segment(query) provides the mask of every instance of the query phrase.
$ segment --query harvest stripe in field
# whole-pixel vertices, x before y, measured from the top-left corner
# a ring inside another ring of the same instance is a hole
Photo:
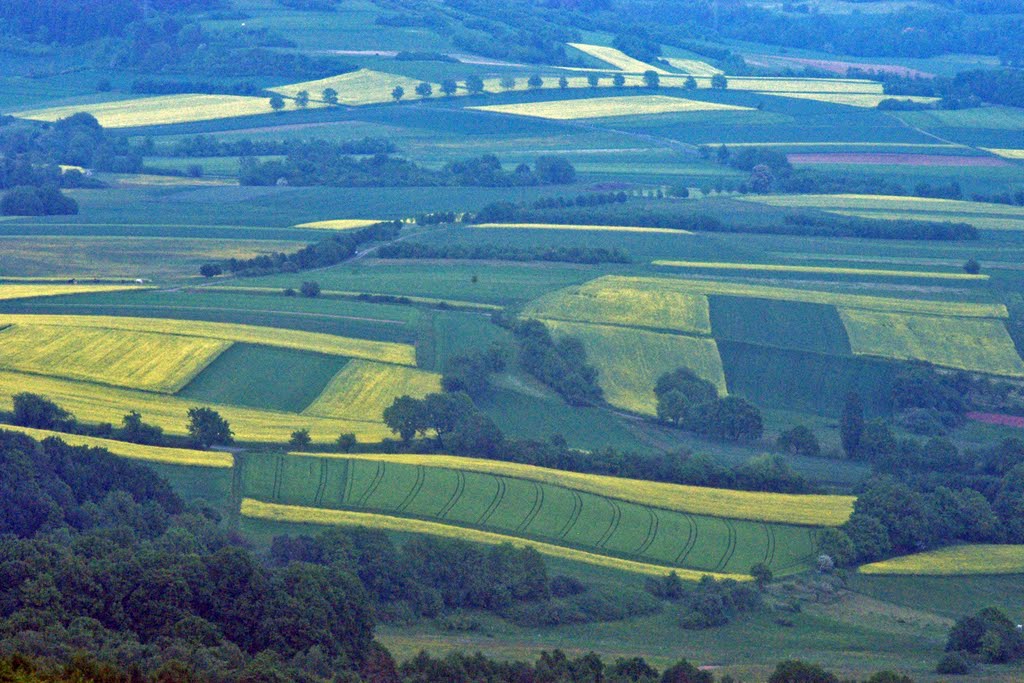
[[[332,230],[340,231],[351,230],[372,226],[376,224],[380,221],[371,219],[334,219],[304,223],[296,225],[293,227],[307,229]]]
[[[858,573],[870,575],[966,576],[974,575],[1024,574],[1024,545],[975,544],[953,546],[894,558],[861,566]]]
[[[990,276],[983,274],[971,274],[962,272],[919,271],[841,267],[809,266],[749,263],[654,260],[651,265],[668,267],[702,269],[782,272],[893,277],[962,280],[988,280]]]
[[[0,430],[5,430],[21,432],[38,440],[49,438],[57,438],[72,446],[86,446],[106,449],[115,455],[129,459],[161,464],[216,468],[232,468],[234,460],[232,454],[215,451],[203,451],[143,445],[102,438],[8,425],[0,425]]]
[[[282,505],[246,498],[242,500],[241,513],[244,517],[271,521],[306,524],[360,526],[398,532],[425,534],[493,545],[510,544],[517,547],[530,547],[548,556],[646,575],[663,576],[675,571],[680,578],[688,580],[698,580],[705,575],[718,579],[729,578],[742,581],[751,580],[747,574],[718,574],[645,563],[612,557],[518,537],[422,520],[378,514]]]
[[[574,472],[501,461],[444,455],[398,454],[333,454],[296,452],[290,455],[309,457],[323,457],[424,466],[505,476],[572,488],[589,493],[674,511],[744,520],[806,526],[839,526],[846,522],[853,510],[854,496],[752,492],[656,482]]]
[[[608,97],[527,103],[470,107],[475,110],[554,120],[568,120],[690,112],[715,111],[754,111],[748,107],[730,105],[658,95]]]
[[[652,233],[684,235],[694,235],[691,231],[666,228],[660,228],[625,226],[584,225],[570,224],[532,223],[480,223],[482,224],[471,224],[471,228],[486,229],[543,230],[593,231]]]
[[[791,153],[786,156],[790,163],[798,165],[829,164],[889,165],[934,167],[998,167],[1010,165],[1005,160],[988,156],[880,153],[866,153],[850,152],[820,153]]]
[[[47,315],[41,314],[1,314],[0,325],[18,324],[127,330],[215,339],[289,348],[411,366],[416,365],[415,348],[411,345],[343,337],[321,333],[229,323],[152,318],[137,318],[112,316]]]
[[[0,300],[9,300],[81,294],[114,292],[136,290],[149,289],[149,287],[141,287],[137,285],[79,285],[57,284],[5,284],[0,284]]]

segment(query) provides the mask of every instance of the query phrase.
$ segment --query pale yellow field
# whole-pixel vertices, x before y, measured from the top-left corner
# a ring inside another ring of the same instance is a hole
[[[883,95],[883,85],[876,81],[857,79],[802,78],[774,77],[727,77],[728,89],[735,90],[752,91],[768,94],[799,93],[805,94],[818,93],[845,94],[872,94]],[[710,87],[710,79],[696,78],[699,87]]]
[[[0,314],[0,326],[9,324],[63,326],[147,332],[257,344],[323,353],[404,365],[415,365],[415,348],[411,345],[343,337],[326,334],[238,324],[184,320],[106,316],[46,315]]]
[[[751,580],[749,576],[737,574],[719,574],[638,562],[583,551],[547,543],[485,531],[421,520],[387,515],[274,504],[246,498],[242,501],[241,514],[248,518],[282,522],[326,525],[355,526],[398,532],[423,534],[491,545],[511,544],[516,547],[530,547],[547,556],[608,568],[648,575],[663,576],[673,571],[682,579],[695,581],[706,575],[719,579]]]
[[[23,392],[31,392],[48,397],[83,421],[119,423],[124,415],[133,410],[140,412],[146,422],[158,425],[171,434],[186,435],[187,409],[199,405],[196,401],[160,394],[63,379],[0,370],[0,410],[12,410],[12,395]],[[230,424],[238,441],[285,443],[296,429],[308,428],[315,442],[332,442],[342,433],[353,432],[362,442],[373,442],[392,435],[382,423],[377,422],[322,418],[315,416],[214,404],[202,403],[220,413]]]
[[[87,112],[93,115],[103,127],[112,128],[164,125],[272,113],[268,98],[226,95],[183,94],[141,98],[99,104],[66,106],[20,112],[14,116],[28,119],[52,122],[79,112]],[[310,107],[323,105],[311,102]],[[287,108],[293,108],[294,104],[289,104]]]
[[[863,574],[878,575],[968,576],[967,575],[1024,574],[1024,545],[1016,545],[974,544],[953,546],[894,558],[861,566],[858,571]]]
[[[987,318],[1007,318],[1009,313],[1003,304],[994,304],[934,301],[870,296],[789,288],[718,281],[669,278],[614,276],[604,276],[583,285],[610,288],[636,287],[690,294],[710,295],[715,294],[835,305],[844,307],[889,312],[917,313],[930,315]]]
[[[1024,377],[1024,365],[1002,320],[983,320],[858,310],[839,308],[840,315],[848,334],[852,351],[856,354],[907,360],[920,360],[946,367],[1006,376]]]
[[[176,393],[232,344],[228,341],[198,337],[86,327],[17,324],[0,330],[0,367],[10,370],[95,382],[136,389],[167,393]]]
[[[854,497],[836,495],[764,493],[684,485],[573,472],[502,461],[432,454],[354,454],[292,453],[298,455],[379,461],[468,471],[512,477],[571,488],[595,494],[675,511],[735,519],[810,526],[839,526],[846,522],[853,510]]]
[[[481,224],[471,224],[471,228],[492,229],[548,230],[584,231],[607,232],[621,232],[692,235],[690,231],[665,228],[657,228],[626,226],[579,225],[538,223],[483,223]]]
[[[919,103],[930,103],[937,102],[939,98],[915,96],[897,96],[882,94],[834,92],[829,91],[823,92],[793,92],[778,90],[760,91],[764,94],[800,99],[864,108],[877,108],[880,102],[889,99]]]
[[[161,464],[216,468],[233,468],[234,458],[230,453],[150,446],[130,443],[115,440],[8,425],[0,425],[0,429],[24,433],[38,440],[55,437],[72,446],[86,446],[106,449],[115,455],[129,459]]]
[[[631,282],[616,281],[614,286],[605,286],[608,282],[598,278],[582,285],[551,292],[528,304],[523,311],[525,316],[572,322],[592,323],[651,328],[708,335],[711,331],[708,298],[701,294],[691,294],[659,288],[632,286]]]
[[[305,409],[303,414],[330,418],[381,421],[384,409],[390,406],[396,398],[407,395],[416,398],[422,398],[428,394],[441,392],[440,374],[407,367],[360,360],[351,360],[334,376],[317,399]]]
[[[1024,207],[1019,207],[999,204],[943,199],[937,199],[890,195],[824,194],[822,195],[786,195],[744,196],[741,200],[781,207],[808,208],[819,208],[825,210],[874,210],[931,212],[964,215],[1002,216],[1024,218]]]
[[[713,103],[659,95],[642,95],[638,96],[606,97],[569,100],[471,107],[477,110],[555,120],[570,120],[685,112],[710,111],[752,111],[752,108]]]
[[[908,211],[843,210],[832,210],[833,214],[868,218],[878,220],[916,220],[936,222],[966,223],[982,230],[1000,230],[1017,231],[1024,230],[1024,215],[1019,218],[1003,217],[993,217],[973,215],[944,214]]]
[[[0,300],[9,300],[91,293],[97,293],[147,289],[136,285],[89,285],[40,283],[42,284],[0,284]]]
[[[340,231],[357,229],[367,227],[374,225],[381,221],[368,219],[336,219],[299,224],[295,226],[296,228],[313,229],[318,229]]]
[[[983,148],[987,151],[1001,157],[1016,160],[1024,160],[1024,149],[989,148]]]
[[[420,99],[414,90],[421,81],[404,76],[366,69],[360,70],[328,78],[275,87],[269,90],[292,98],[299,92],[305,90],[310,94],[311,106],[315,100],[320,105],[323,89],[332,88],[337,91],[339,104],[352,106],[393,102],[391,93],[396,86],[401,86],[405,90],[404,99]],[[434,97],[439,95],[439,86],[433,83]]]
[[[875,276],[961,280],[987,280],[990,276],[982,274],[970,274],[963,272],[915,271],[882,269],[872,269],[844,267],[804,266],[792,265],[722,262],[711,262],[656,260],[651,263],[658,266],[682,268],[776,272]]]
[[[671,66],[685,73],[695,76],[711,76],[723,73],[723,71],[703,61],[688,59],[665,57],[664,61],[668,62]]]
[[[659,74],[669,74],[669,72],[659,67],[645,63],[627,55],[616,48],[580,43],[568,43],[569,46],[607,63],[619,70],[626,72],[641,73],[651,70]]]
[[[716,386],[721,396],[727,393],[725,377],[715,339],[651,332],[640,329],[544,320],[555,335],[566,334],[579,338],[587,351],[588,361],[598,369],[600,386],[608,403],[619,408],[646,415],[656,415],[656,398],[653,390],[657,380],[661,375],[681,367],[687,367]]]

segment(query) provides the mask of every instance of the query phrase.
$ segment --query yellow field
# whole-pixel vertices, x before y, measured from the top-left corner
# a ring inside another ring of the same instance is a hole
[[[659,228],[624,226],[581,225],[539,223],[483,223],[481,224],[471,224],[471,228],[494,229],[544,230],[586,231],[605,232],[621,232],[690,235],[694,235],[690,231],[665,228]]]
[[[679,58],[665,57],[664,61],[668,62],[671,66],[685,73],[695,76],[711,76],[723,73],[723,71],[703,61]]]
[[[951,302],[879,297],[860,295],[718,281],[669,278],[614,276],[603,276],[587,283],[583,286],[607,287],[612,289],[635,287],[691,294],[711,295],[715,294],[835,305],[851,308],[892,312],[920,313],[930,315],[987,318],[1008,318],[1007,308],[1001,304]]]
[[[629,281],[616,280],[614,286],[606,286],[607,280],[597,279],[577,286],[551,292],[525,306],[524,314],[533,317],[574,322],[607,324],[658,329],[709,335],[711,331],[709,304],[706,296],[658,288],[635,286]]]
[[[629,56],[617,49],[610,47],[579,43],[568,43],[568,45],[597,59],[606,62],[620,71],[636,73],[641,73],[651,70],[659,74],[668,74],[671,73],[659,67],[640,61]]]
[[[656,415],[655,383],[661,375],[681,367],[687,367],[716,386],[721,396],[727,392],[723,367],[714,339],[651,332],[639,329],[545,320],[545,322],[555,335],[568,334],[580,339],[587,351],[588,361],[599,370],[599,383],[609,404],[630,411],[647,415]]]
[[[295,226],[296,228],[313,229],[318,229],[340,231],[357,229],[367,227],[374,225],[381,221],[368,219],[336,219],[299,224]]]
[[[342,337],[326,334],[238,324],[168,319],[106,316],[46,315],[0,314],[0,326],[9,324],[63,326],[146,332],[213,339],[295,349],[404,365],[415,365],[415,348],[410,345]]]
[[[773,90],[769,91],[760,91],[760,94],[774,95],[783,97],[816,101],[862,108],[877,108],[880,102],[889,99],[919,103],[932,103],[938,101],[939,98],[915,96],[897,96],[882,94],[835,92],[831,91],[823,92],[792,92],[780,90]]]
[[[658,266],[683,268],[752,271],[853,275],[961,280],[987,280],[990,276],[982,274],[970,274],[962,272],[914,271],[900,270],[852,268],[844,267],[804,266],[791,265],[723,262],[711,262],[656,260],[651,263]]]
[[[156,424],[169,433],[177,435],[186,435],[187,410],[196,405],[196,401],[160,394],[63,379],[0,370],[0,410],[12,410],[12,396],[21,392],[30,392],[48,397],[83,421],[119,423],[124,415],[133,410],[140,412],[146,422]],[[220,413],[230,424],[238,441],[285,443],[296,429],[308,428],[314,441],[333,442],[340,433],[353,432],[363,442],[378,441],[391,435],[390,430],[378,422],[332,419],[300,414],[204,403]]]
[[[1024,545],[995,545],[977,544],[975,545],[960,545],[898,557],[861,566],[858,573],[874,575],[919,575],[942,576],[991,575],[1004,574],[1024,574]]]
[[[415,92],[415,88],[421,81],[404,76],[366,69],[356,71],[323,79],[270,88],[270,90],[292,98],[299,92],[304,90],[309,93],[312,105],[315,100],[319,105],[322,95],[322,91],[327,88],[332,88],[337,91],[339,104],[352,106],[392,102],[392,91],[397,86],[401,86],[405,92],[404,99],[412,99],[420,97]],[[435,96],[439,94],[439,86],[432,83]]]
[[[383,411],[399,397],[408,395],[414,398],[422,398],[428,394],[441,392],[440,375],[408,367],[352,359],[336,374],[316,400],[306,408],[303,414],[323,417],[359,420],[381,421]]]
[[[1024,377],[1024,365],[1004,324],[999,320],[983,320],[858,310],[839,308],[840,315],[848,334],[852,351],[856,354],[907,360],[920,360],[942,366],[997,375]]]
[[[28,435],[35,439],[40,440],[52,437],[58,438],[71,446],[85,446],[103,448],[120,457],[153,463],[174,465],[219,468],[232,468],[234,460],[230,453],[150,446],[129,443],[115,440],[8,425],[0,425],[0,430],[17,431]]]
[[[645,115],[668,113],[705,111],[752,111],[751,108],[658,95],[637,96],[607,97],[528,103],[471,107],[476,110],[555,120],[575,120],[579,119]]]
[[[781,207],[802,208],[819,208],[827,211],[840,209],[851,210],[912,211],[967,215],[1001,216],[1024,218],[1024,207],[1019,207],[999,204],[943,199],[936,199],[905,196],[841,194],[822,194],[820,195],[787,195],[745,196],[741,200]]]
[[[616,499],[675,511],[735,519],[810,526],[839,526],[846,522],[853,510],[854,496],[765,493],[684,485],[574,472],[501,461],[443,455],[393,454],[354,454],[292,453],[314,457],[333,457],[425,466],[468,471],[512,477],[571,488]]]
[[[1024,160],[1024,149],[989,148],[983,148],[987,151],[1001,157],[1016,160]]]
[[[728,77],[728,89],[733,90],[753,91],[765,94],[799,93],[804,94],[822,93],[841,94],[873,94],[882,95],[884,91],[881,83],[876,81],[856,79],[766,77]],[[699,87],[710,87],[710,79],[706,79],[707,86],[698,78]]]
[[[241,513],[244,517],[280,522],[363,527],[388,531],[423,534],[491,545],[510,544],[517,547],[530,547],[547,556],[645,575],[663,576],[673,571],[681,578],[695,581],[706,575],[719,579],[751,580],[749,576],[737,574],[719,574],[644,563],[601,555],[547,543],[457,526],[387,515],[274,504],[246,498],[242,500]]]
[[[22,118],[52,122],[79,112],[87,112],[93,115],[103,127],[112,128],[165,125],[272,113],[268,98],[226,95],[182,94],[140,98],[98,104],[66,106],[20,112],[13,115]],[[323,105],[311,102],[310,107]]]
[[[98,293],[145,289],[137,285],[99,285],[55,284],[0,284],[0,300],[9,300],[91,293]]]
[[[215,339],[133,331],[26,324],[18,324],[0,330],[0,367],[16,371],[54,376],[157,392],[174,393],[182,388],[232,343]]]

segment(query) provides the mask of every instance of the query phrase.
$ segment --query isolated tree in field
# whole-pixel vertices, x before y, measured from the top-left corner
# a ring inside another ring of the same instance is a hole
[[[72,415],[52,401],[40,395],[25,392],[14,395],[13,400],[13,411],[12,422],[16,425],[40,429],[53,429],[68,421],[73,420]]]
[[[589,87],[593,88],[597,88],[599,86],[600,78],[597,74],[592,73],[587,75],[587,80]]]
[[[341,452],[351,452],[358,443],[356,435],[353,433],[342,433],[336,441],[336,445]]]
[[[663,683],[714,683],[714,677],[711,672],[702,670],[686,660],[682,659],[664,671],[660,680]]]
[[[392,432],[397,433],[403,442],[407,443],[419,432],[425,431],[422,402],[409,396],[402,396],[395,399],[391,406],[385,408],[382,415],[384,423]]]
[[[298,108],[307,108],[309,104],[310,100],[310,96],[309,91],[303,90],[296,93],[295,98],[295,103]]]
[[[277,112],[282,111],[285,107],[285,102],[282,96],[276,94],[271,96],[269,100],[269,104],[273,111]]]
[[[163,429],[157,425],[148,424],[143,421],[140,413],[136,411],[131,411],[123,417],[122,424],[122,428],[119,435],[121,439],[129,442],[150,445],[160,445],[163,441]]]
[[[472,401],[467,394],[460,392],[455,393],[439,393],[429,394],[423,401],[423,414],[422,419],[427,426],[435,431],[439,446],[444,449],[444,438],[470,415],[476,411]]]
[[[431,97],[433,93],[433,89],[432,85],[428,82],[420,82],[415,89],[416,94],[423,98],[427,98]]]
[[[516,79],[511,76],[503,76],[500,81],[500,85],[502,89],[507,90],[511,90],[515,89],[516,85]]]
[[[289,444],[290,448],[307,448],[311,443],[311,437],[308,429],[303,428],[295,431],[290,435]]]
[[[540,89],[543,85],[543,79],[539,74],[535,74],[530,76],[527,82],[529,88],[534,89]]]
[[[694,77],[691,75],[685,79],[684,84],[684,90],[694,90],[698,88],[697,83]]]
[[[203,277],[210,278],[221,274],[223,271],[222,267],[218,264],[214,263],[208,263],[202,265],[199,272]]]
[[[841,445],[848,458],[853,458],[859,448],[864,429],[864,413],[860,395],[854,392],[847,394],[844,404],[840,422],[840,429]]]
[[[613,77],[612,82],[613,80],[613,86],[617,88],[622,88],[625,84],[625,78],[623,74],[617,73]]]
[[[537,158],[535,165],[536,173],[537,178],[544,184],[570,184],[574,182],[576,178],[576,171],[573,165],[566,158],[555,155],[545,155]]]
[[[458,88],[457,82],[454,79],[448,78],[442,81],[441,86],[441,90],[446,96],[451,97],[457,92]]]
[[[716,158],[719,164],[723,164],[728,163],[731,155],[730,151],[726,145],[722,144],[719,147],[716,153]]]
[[[750,574],[754,579],[758,589],[763,591],[768,584],[774,579],[773,574],[768,566],[763,563],[754,564],[750,569]]]
[[[660,85],[660,76],[655,70],[648,70],[643,73],[643,80],[646,87],[651,88],[658,88]]]
[[[716,89],[725,90],[728,86],[728,81],[726,77],[722,74],[714,74],[711,79],[711,88]]]
[[[321,99],[328,104],[334,105],[338,104],[338,93],[335,89],[331,88],[326,88],[322,90]]]
[[[321,292],[320,285],[314,281],[309,281],[301,283],[300,292],[303,296],[310,298],[315,298],[319,296]]]
[[[395,102],[399,102],[405,96],[405,91],[403,87],[399,85],[395,87],[392,91],[391,96]]]
[[[964,272],[968,274],[975,275],[979,274],[981,271],[981,265],[974,257],[970,258],[964,263],[963,268]]]
[[[807,427],[803,425],[798,425],[780,434],[777,440],[777,448],[785,453],[810,456],[814,457],[820,455],[820,445],[814,433]]]
[[[765,164],[758,164],[751,169],[751,174],[748,180],[750,188],[753,192],[763,194],[769,192],[774,181],[774,175],[771,168]]]
[[[560,89],[568,89],[569,85],[568,79],[563,76],[559,78],[558,84]]]
[[[472,94],[479,94],[483,92],[485,88],[485,85],[483,79],[479,75],[473,74],[466,77],[465,82],[465,86],[468,92]]]
[[[233,442],[233,433],[228,423],[219,413],[212,409],[204,407],[193,407],[188,410],[188,425],[187,430],[194,446],[202,449],[206,449],[215,444],[229,444]]]

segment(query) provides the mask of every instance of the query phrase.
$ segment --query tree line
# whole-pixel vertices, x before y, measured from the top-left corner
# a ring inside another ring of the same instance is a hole
[[[467,245],[459,244],[426,244],[421,242],[403,241],[382,246],[376,253],[379,258],[392,259],[449,259],[472,260],[495,260],[519,262],[563,262],[585,264],[616,263],[621,264],[633,262],[628,254],[619,248],[589,247],[518,247],[490,244]]]
[[[207,135],[199,135],[179,140],[166,148],[161,147],[158,153],[162,156],[183,157],[239,157],[287,155],[294,150],[297,143],[286,140],[254,140],[250,139],[230,140],[223,140]],[[315,139],[307,142],[311,145],[330,148],[343,155],[370,155],[395,153],[397,149],[393,142],[382,138],[365,137],[358,140],[335,141]]]

